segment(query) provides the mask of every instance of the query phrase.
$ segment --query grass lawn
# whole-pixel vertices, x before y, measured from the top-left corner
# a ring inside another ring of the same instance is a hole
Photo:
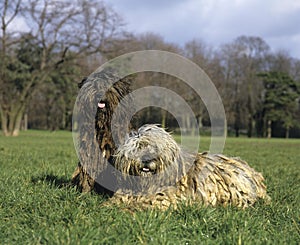
[[[0,137],[0,244],[156,244],[300,244],[300,140],[228,138],[225,145],[224,154],[232,156],[239,156],[265,176],[269,194],[272,198],[272,202],[269,206],[260,203],[246,210],[242,210],[232,207],[203,207],[199,206],[181,207],[177,210],[162,211],[152,210],[130,213],[114,207],[99,206],[106,199],[100,195],[78,193],[74,188],[66,186],[77,163],[77,158],[73,145],[71,133],[67,132],[58,132],[28,131],[15,138]],[[209,138],[201,138],[200,150],[206,150],[209,143]]]

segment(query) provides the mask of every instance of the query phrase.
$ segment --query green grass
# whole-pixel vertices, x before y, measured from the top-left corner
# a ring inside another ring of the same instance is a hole
[[[77,159],[72,142],[71,132],[55,132],[30,131],[22,133],[20,137],[14,138],[0,137],[0,244],[135,244],[276,244],[300,244],[300,140],[267,139],[239,139],[231,138],[227,139],[224,153],[231,156],[239,156],[247,161],[265,176],[269,194],[272,198],[271,206],[260,203],[251,208],[243,210],[232,207],[208,207],[204,208],[199,206],[181,207],[177,210],[163,212],[154,210],[132,213],[127,212],[116,207],[100,206],[106,199],[100,195],[78,193],[75,189],[66,185],[70,181],[70,177],[77,163]],[[201,150],[205,150],[209,144],[209,138],[201,138]]]

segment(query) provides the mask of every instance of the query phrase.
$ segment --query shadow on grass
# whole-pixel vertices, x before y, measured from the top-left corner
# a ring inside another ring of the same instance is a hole
[[[59,177],[55,175],[51,174],[46,174],[39,176],[35,176],[31,178],[32,183],[36,184],[44,182],[48,183],[58,188],[64,188],[66,187],[73,188],[73,186],[70,179],[65,177]]]
[[[70,179],[66,177],[59,177],[55,175],[50,173],[51,174],[44,174],[40,176],[33,176],[30,181],[34,184],[49,183],[51,187],[59,188],[59,189],[63,188],[67,188],[72,189],[77,187],[73,183],[72,185],[71,179]],[[112,195],[114,193],[106,189],[97,183],[95,183],[95,188],[91,193],[91,194],[100,196],[105,200],[109,199]],[[81,193],[81,191],[77,189],[78,193]]]

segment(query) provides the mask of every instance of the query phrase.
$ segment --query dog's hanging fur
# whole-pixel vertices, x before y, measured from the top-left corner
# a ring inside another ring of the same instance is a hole
[[[72,182],[81,192],[87,192],[94,190],[99,193],[105,193],[112,194],[112,192],[98,184],[105,176],[107,165],[110,161],[116,149],[118,144],[122,143],[126,133],[131,129],[130,122],[130,107],[131,103],[129,93],[130,95],[130,77],[120,79],[114,70],[106,69],[101,71],[97,71],[86,78],[79,84],[80,91],[77,100],[77,124],[81,127],[77,129],[78,133],[78,152],[81,159],[72,177]],[[115,118],[112,129],[113,114]],[[123,105],[119,106],[122,100]],[[126,95],[127,100],[123,100]]]

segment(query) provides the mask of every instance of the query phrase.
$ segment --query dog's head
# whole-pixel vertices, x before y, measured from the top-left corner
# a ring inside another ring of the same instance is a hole
[[[130,84],[131,80],[127,77],[120,79],[113,72],[109,71],[102,72],[93,74],[89,77],[82,80],[78,85],[80,89],[86,91],[86,95],[89,100],[91,106],[96,108],[97,112],[95,117],[96,121],[96,127],[100,129],[109,128],[112,117],[117,107],[121,101],[124,103],[130,101],[128,100],[122,101],[123,98],[130,93]],[[119,121],[122,121],[124,116],[129,113],[122,113]],[[123,109],[130,110],[130,105],[128,107]]]
[[[178,162],[181,150],[170,134],[160,127],[156,125],[144,125],[136,132],[131,134],[125,142],[125,143],[118,148],[115,157],[115,167],[124,174],[138,176],[150,176],[158,174],[170,168],[174,170],[178,168],[180,164]]]

